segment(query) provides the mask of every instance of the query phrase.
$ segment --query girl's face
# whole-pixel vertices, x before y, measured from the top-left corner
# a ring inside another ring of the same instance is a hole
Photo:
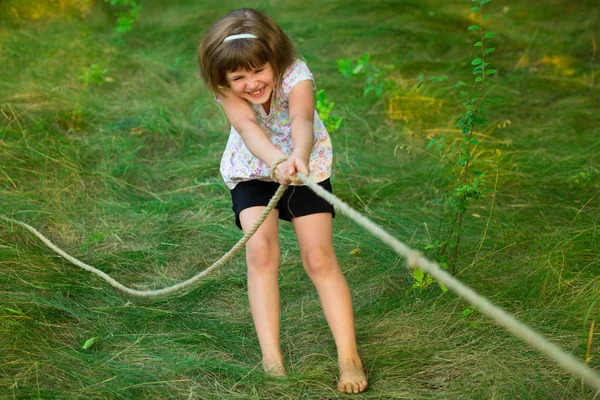
[[[264,65],[256,69],[248,70],[241,68],[236,71],[227,73],[226,78],[230,88],[236,96],[243,98],[254,104],[264,104],[269,102],[275,86],[273,70],[269,62]]]

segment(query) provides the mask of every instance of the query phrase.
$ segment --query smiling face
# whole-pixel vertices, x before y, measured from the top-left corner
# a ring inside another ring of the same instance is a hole
[[[235,95],[245,99],[254,104],[269,104],[270,99],[275,87],[274,73],[270,63],[267,63],[259,68],[248,70],[241,68],[233,72],[227,72],[226,77],[227,83]]]

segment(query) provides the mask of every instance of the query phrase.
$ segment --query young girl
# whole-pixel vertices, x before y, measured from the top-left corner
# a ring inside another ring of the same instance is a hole
[[[280,347],[280,312],[278,278],[280,251],[278,239],[278,219],[291,220],[297,237],[303,266],[316,288],[337,348],[340,373],[338,389],[343,392],[362,392],[368,384],[357,350],[350,292],[337,261],[332,242],[333,207],[306,187],[297,185],[296,173],[303,173],[329,191],[332,162],[331,140],[314,107],[313,78],[305,63],[298,59],[293,43],[272,19],[254,9],[233,10],[209,28],[202,39],[199,50],[199,61],[202,78],[223,108],[232,127],[219,170],[231,192],[236,224],[245,232],[253,226],[280,184],[291,184],[273,211],[246,245],[249,302],[262,353],[263,367],[269,374],[285,376],[284,360]]]

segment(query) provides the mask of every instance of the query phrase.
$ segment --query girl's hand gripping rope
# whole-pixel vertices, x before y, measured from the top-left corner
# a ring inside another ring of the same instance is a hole
[[[271,168],[271,176],[273,180],[280,183],[280,184],[287,185],[291,183],[302,184],[302,182],[297,178],[296,174],[299,173],[309,176],[309,170],[308,161],[297,155],[293,154],[288,157],[281,157],[274,162]]]

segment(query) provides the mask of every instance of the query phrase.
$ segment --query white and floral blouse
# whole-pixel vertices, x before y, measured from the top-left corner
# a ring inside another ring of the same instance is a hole
[[[305,80],[310,80],[314,82],[313,75],[303,61],[297,59],[284,73],[278,95],[273,94],[270,112],[267,116],[262,105],[250,104],[256,116],[257,123],[267,135],[272,143],[287,155],[291,154],[293,150],[288,100],[292,88],[298,83]],[[232,126],[229,139],[220,164],[220,172],[228,188],[232,189],[240,182],[256,179],[266,181],[272,181],[270,174],[271,170],[269,166],[251,153],[236,130]],[[317,183],[325,180],[331,176],[332,160],[332,146],[330,137],[323,123],[315,110],[314,121],[314,143],[309,160],[310,178]],[[219,99],[215,96],[216,100],[220,103]]]

